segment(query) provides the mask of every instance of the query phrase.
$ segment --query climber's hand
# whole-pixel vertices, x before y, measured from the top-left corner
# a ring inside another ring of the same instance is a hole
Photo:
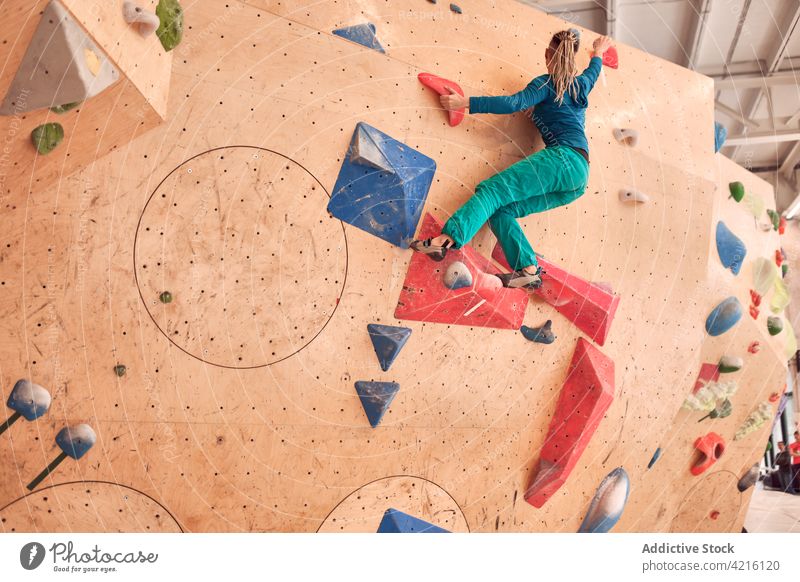
[[[608,50],[612,45],[612,39],[606,36],[601,36],[594,40],[593,47],[594,53],[596,56],[600,56]]]
[[[449,111],[462,109],[468,107],[469,103],[469,98],[465,96],[461,96],[452,89],[448,87],[449,95],[444,95],[440,96],[440,102],[443,108]]]

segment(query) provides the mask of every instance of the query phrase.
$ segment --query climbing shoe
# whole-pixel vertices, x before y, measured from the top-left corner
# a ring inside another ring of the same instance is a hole
[[[441,246],[432,244],[432,239],[426,239],[424,240],[415,240],[409,245],[412,250],[425,254],[433,260],[438,262],[443,260],[451,243],[447,241]]]
[[[500,274],[496,275],[501,279],[504,287],[513,288],[538,289],[542,284],[542,271],[541,267],[537,267],[535,272],[531,272],[526,269],[518,270],[511,273]]]

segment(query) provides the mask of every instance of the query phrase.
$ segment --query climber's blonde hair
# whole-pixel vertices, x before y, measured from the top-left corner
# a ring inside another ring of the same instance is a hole
[[[550,41],[549,50],[550,55],[549,63],[550,75],[559,105],[563,104],[564,95],[569,89],[571,96],[576,97],[576,88],[573,81],[577,75],[577,70],[575,58],[579,45],[579,32],[573,28],[555,33]]]

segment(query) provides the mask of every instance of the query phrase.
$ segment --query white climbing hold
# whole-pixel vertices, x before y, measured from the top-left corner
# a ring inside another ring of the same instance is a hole
[[[620,128],[615,128],[613,132],[615,138],[619,142],[624,145],[628,145],[634,148],[638,143],[638,131],[634,129],[626,128],[618,129]]]
[[[650,201],[649,196],[639,191],[631,189],[621,189],[619,193],[619,199],[621,202],[634,204],[639,203],[646,203]]]
[[[473,278],[467,266],[463,262],[457,261],[451,264],[447,269],[444,276],[444,285],[450,289],[455,290],[466,287],[472,286]]]
[[[143,37],[151,36],[157,30],[160,24],[160,20],[157,15],[153,12],[148,11],[128,0],[123,3],[123,17],[127,23],[132,24],[138,23],[138,32]]]

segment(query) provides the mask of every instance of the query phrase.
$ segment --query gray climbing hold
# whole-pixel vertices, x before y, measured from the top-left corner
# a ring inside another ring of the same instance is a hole
[[[64,131],[62,126],[58,123],[46,123],[35,128],[31,134],[31,139],[34,146],[39,153],[43,155],[49,154],[52,151],[60,144],[64,137]]]
[[[175,48],[182,41],[183,29],[183,9],[177,0],[160,0],[156,8],[156,14],[159,19],[160,23],[156,33],[164,49],[168,52]]]
[[[123,17],[128,24],[138,24],[138,32],[143,37],[147,37],[156,32],[160,25],[160,18],[154,13],[144,9],[130,0],[126,0],[123,4]]]
[[[374,168],[389,173],[394,174],[395,172],[391,164],[383,153],[381,149],[383,142],[379,133],[371,127],[360,122],[356,128],[349,150],[349,158],[352,163]]]
[[[738,357],[725,355],[720,358],[718,365],[718,369],[720,373],[731,373],[735,372],[739,370],[743,367],[743,362],[742,358]]]
[[[781,318],[776,316],[769,316],[767,321],[768,331],[770,335],[774,336],[780,333],[783,329],[783,322]]]
[[[455,13],[460,14],[462,14],[462,10],[457,4],[451,3],[450,6],[450,10]]]
[[[551,331],[552,321],[548,319],[543,326],[533,328],[523,325],[520,330],[523,336],[527,339],[534,342],[545,344],[552,344],[556,338],[555,334]]]
[[[633,147],[635,147],[638,143],[638,131],[634,129],[624,128],[614,128],[613,133],[615,138],[619,143]]]
[[[740,479],[737,484],[737,488],[740,492],[744,492],[755,484],[758,480],[760,469],[760,464],[755,462]]]
[[[627,203],[645,203],[649,202],[650,198],[645,194],[637,190],[629,189],[621,189],[619,193],[619,201]]]
[[[0,107],[0,115],[15,115],[29,111],[82,101],[101,92],[119,79],[119,73],[108,58],[58,0],[53,0],[47,5],[11,84]]]
[[[445,273],[443,281],[444,285],[450,289],[455,290],[472,286],[473,282],[473,278],[467,266],[461,262],[457,261],[450,264]]]

